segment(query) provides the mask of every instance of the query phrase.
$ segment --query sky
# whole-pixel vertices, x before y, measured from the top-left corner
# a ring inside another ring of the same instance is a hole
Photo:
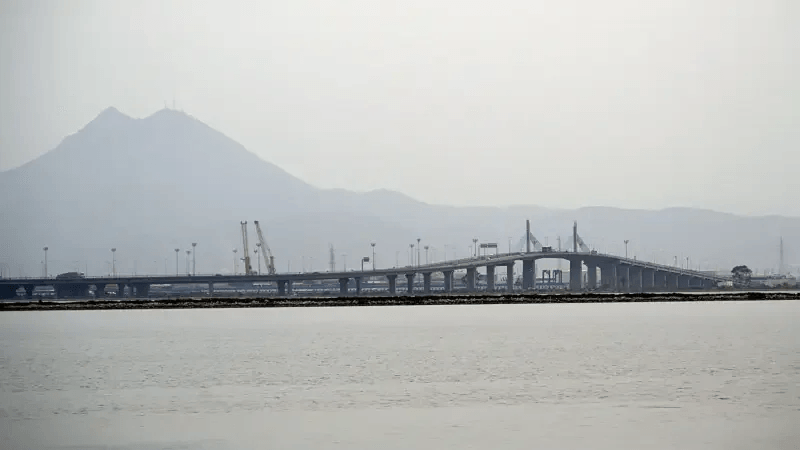
[[[532,204],[565,209],[592,205],[652,209],[680,206],[697,207],[748,215],[777,214],[800,216],[800,80],[800,3],[793,0],[650,0],[477,1],[463,0],[219,1],[81,1],[3,0],[0,4],[0,171],[16,167],[43,154],[111,105],[132,117],[145,117],[169,104],[187,112],[246,146],[249,150],[315,186],[356,190],[392,189],[429,203],[457,205],[495,205]]]

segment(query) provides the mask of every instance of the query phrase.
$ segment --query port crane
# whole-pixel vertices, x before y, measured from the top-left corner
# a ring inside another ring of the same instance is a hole
[[[274,262],[274,256],[273,256],[270,248],[264,238],[262,232],[261,228],[258,221],[254,221],[254,222],[262,251],[261,252],[267,266],[269,275],[272,275],[276,273]]]
[[[242,221],[244,222],[240,222],[243,241],[244,256],[245,270],[245,275],[251,275],[254,273],[252,269],[249,253],[249,248],[247,230],[247,221]]]

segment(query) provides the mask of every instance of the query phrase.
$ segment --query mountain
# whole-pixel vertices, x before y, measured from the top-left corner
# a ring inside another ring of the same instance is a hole
[[[800,243],[800,219],[783,217],[744,217],[704,210],[674,208],[657,211],[627,210],[602,207],[562,210],[530,206],[461,208],[426,204],[396,192],[381,190],[363,193],[315,188],[245,149],[230,138],[183,112],[165,109],[143,119],[133,119],[110,107],[79,131],[65,138],[56,148],[30,163],[0,174],[0,263],[14,274],[40,275],[44,246],[48,246],[48,269],[51,274],[72,270],[88,271],[89,275],[109,272],[113,246],[119,272],[175,273],[175,248],[179,248],[179,272],[185,272],[186,251],[196,241],[197,273],[232,271],[234,248],[242,248],[239,220],[261,220],[280,271],[305,269],[324,270],[328,265],[328,244],[334,244],[339,269],[347,257],[348,267],[358,267],[363,256],[371,256],[370,242],[375,242],[378,266],[406,265],[410,243],[422,238],[431,258],[466,257],[474,236],[484,242],[497,242],[501,251],[508,251],[509,241],[516,251],[527,218],[531,220],[536,237],[554,247],[559,234],[565,247],[574,219],[584,240],[601,251],[624,253],[624,239],[630,240],[629,254],[666,263],[689,256],[692,266],[727,269],[742,263],[754,268],[778,268],[778,238],[783,235],[789,264],[800,262],[795,249]],[[256,237],[251,226],[250,243],[254,248]]]

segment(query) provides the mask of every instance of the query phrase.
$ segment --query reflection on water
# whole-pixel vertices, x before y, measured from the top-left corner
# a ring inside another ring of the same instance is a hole
[[[0,314],[0,448],[221,449],[260,448],[621,448],[796,448],[800,418],[800,302],[697,303],[452,306],[203,310],[23,312]]]

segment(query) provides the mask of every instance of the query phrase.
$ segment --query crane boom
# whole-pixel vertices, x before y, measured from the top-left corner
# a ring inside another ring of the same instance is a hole
[[[265,251],[262,250],[262,255],[264,259],[268,269],[268,273],[271,275],[277,273],[274,264],[274,258],[272,254],[271,250],[267,244],[263,236],[261,228],[258,221],[254,221],[257,233],[262,249],[267,250]]]
[[[252,275],[252,268],[249,253],[249,248],[247,230],[247,221],[242,221],[244,222],[240,222],[244,248],[244,252],[245,272],[246,275]]]

